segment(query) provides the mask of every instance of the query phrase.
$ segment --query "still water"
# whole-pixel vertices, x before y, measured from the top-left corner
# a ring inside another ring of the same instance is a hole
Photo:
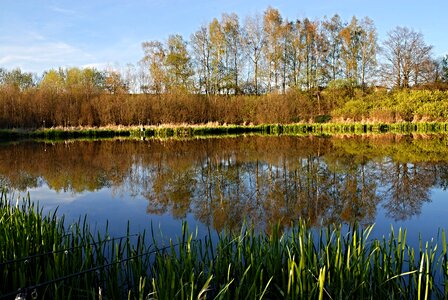
[[[53,212],[57,207],[57,214],[65,215],[67,223],[86,215],[93,229],[104,230],[106,223],[112,236],[124,234],[129,221],[131,232],[153,228],[162,232],[166,238],[179,235],[182,221],[187,220],[191,228],[198,228],[199,234],[205,235],[208,227],[219,232],[224,229],[238,230],[246,219],[260,229],[278,221],[286,227],[294,220],[304,218],[317,228],[334,223],[349,224],[356,221],[364,225],[375,224],[374,236],[389,235],[390,226],[407,228],[410,242],[416,244],[420,233],[424,239],[436,238],[439,229],[448,228],[448,135],[397,135],[389,134],[359,136],[349,135],[328,137],[252,136],[180,140],[118,140],[47,142],[32,141],[0,144],[0,185],[7,187],[16,198],[30,194],[31,200],[39,203],[45,212]]]

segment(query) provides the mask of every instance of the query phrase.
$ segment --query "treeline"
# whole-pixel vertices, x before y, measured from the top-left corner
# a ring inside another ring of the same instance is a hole
[[[146,81],[141,87],[147,93],[164,93],[179,89],[184,89],[198,93],[213,94],[245,94],[284,93],[289,89],[311,90],[341,85],[364,88],[371,85],[403,88],[446,80],[448,56],[443,59],[435,59],[431,54],[432,46],[426,44],[423,35],[405,27],[397,27],[389,32],[387,37],[380,45],[374,22],[367,17],[360,19],[354,17],[348,22],[343,20],[337,15],[319,20],[302,19],[290,20],[284,19],[276,8],[268,8],[263,15],[249,16],[242,23],[237,14],[223,14],[220,20],[215,18],[208,24],[204,25],[187,40],[179,35],[170,35],[166,42],[156,41],[144,42],[142,46],[145,54],[142,63],[148,71]]]
[[[237,14],[225,14],[200,27],[188,40],[179,35],[170,35],[166,41],[149,41],[142,44],[144,55],[137,67],[129,65],[123,70],[105,70],[70,68],[46,71],[40,76],[17,69],[13,70],[0,69],[0,128],[18,127],[27,128],[62,126],[91,126],[175,123],[205,123],[209,122],[243,124],[310,122],[336,120],[396,122],[422,120],[429,121],[446,120],[447,116],[448,56],[439,60],[432,56],[431,46],[426,44],[422,34],[404,27],[398,27],[389,32],[384,42],[380,45],[374,23],[368,18],[359,19],[354,16],[348,23],[337,15],[319,20],[302,19],[286,20],[275,8],[269,8],[261,15],[250,16],[241,21]]]

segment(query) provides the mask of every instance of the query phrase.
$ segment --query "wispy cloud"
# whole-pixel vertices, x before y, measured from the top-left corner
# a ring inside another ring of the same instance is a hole
[[[43,66],[44,69],[54,68],[60,66],[85,64],[95,59],[93,56],[78,48],[63,42],[44,42],[34,42],[26,46],[20,44],[16,44],[5,46],[0,43],[0,64],[8,68],[22,67],[27,66],[27,71],[41,71]]]
[[[67,67],[76,66],[84,68],[89,67],[99,69],[106,69],[113,65],[124,64],[131,62],[135,62],[141,55],[140,43],[127,37],[119,40],[104,47],[97,47],[96,45],[86,43],[79,45],[74,41],[70,42],[63,39],[56,40],[36,31],[23,31],[19,34],[15,35],[0,35],[0,66],[9,69],[20,68],[24,71],[40,74],[46,70],[62,67]]]
[[[63,14],[68,15],[76,15],[77,13],[77,11],[69,9],[59,7],[55,6],[50,6],[49,8],[54,12]]]

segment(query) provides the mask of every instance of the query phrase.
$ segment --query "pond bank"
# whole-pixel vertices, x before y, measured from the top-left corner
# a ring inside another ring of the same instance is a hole
[[[52,140],[63,139],[90,138],[139,137],[158,137],[162,138],[173,137],[192,137],[226,135],[252,134],[275,135],[307,135],[311,134],[322,135],[328,135],[344,133],[354,133],[358,134],[367,133],[435,133],[448,132],[448,122],[420,122],[418,123],[320,123],[274,124],[250,125],[221,125],[217,124],[191,125],[186,124],[137,127],[124,127],[120,126],[110,127],[94,127],[90,128],[78,127],[34,129],[0,129],[0,139],[6,140],[27,139],[48,139]]]

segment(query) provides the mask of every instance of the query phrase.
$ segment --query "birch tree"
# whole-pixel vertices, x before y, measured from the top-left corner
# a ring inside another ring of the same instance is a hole
[[[264,49],[266,45],[265,32],[264,34],[262,19],[260,15],[256,15],[253,17],[247,17],[244,24],[243,36],[246,54],[249,59],[252,66],[252,75],[253,77],[252,82],[254,90],[254,93],[258,95],[260,92],[260,65],[262,61]]]
[[[280,74],[279,69],[281,60],[282,52],[281,40],[282,30],[282,18],[279,11],[276,9],[269,7],[264,14],[263,22],[263,26],[266,38],[265,56],[267,61],[268,67],[268,91],[271,92],[278,89],[279,76]]]
[[[223,14],[221,24],[225,42],[225,76],[224,74],[225,82],[225,88],[227,93],[238,94],[240,89],[239,86],[240,72],[242,49],[242,41],[241,30],[238,16],[234,13],[230,14]]]
[[[196,74],[198,81],[198,88],[200,93],[210,94],[212,88],[211,85],[212,70],[211,61],[211,44],[209,31],[206,26],[201,26],[201,28],[192,35],[190,39],[191,41],[192,53],[194,64],[196,70]]]

